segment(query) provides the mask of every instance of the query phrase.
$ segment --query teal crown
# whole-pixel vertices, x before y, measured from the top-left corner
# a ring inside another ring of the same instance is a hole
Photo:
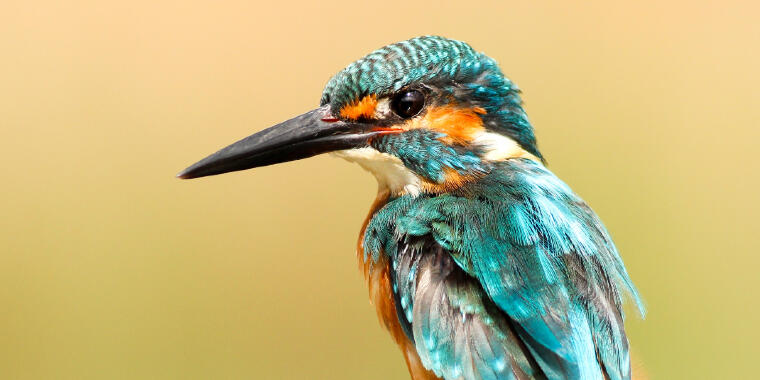
[[[517,86],[504,76],[495,61],[484,54],[477,52],[466,43],[437,36],[423,36],[385,46],[350,64],[330,79],[324,89],[320,104],[329,106],[336,115],[342,107],[370,94],[380,97],[390,95],[402,89],[417,86],[434,87],[445,95],[466,106],[480,107],[488,111],[483,118],[486,128],[511,137],[532,154],[541,157],[536,145],[533,129],[523,109]]]

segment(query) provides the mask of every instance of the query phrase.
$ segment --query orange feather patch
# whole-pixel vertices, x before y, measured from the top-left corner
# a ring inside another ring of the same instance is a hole
[[[468,108],[459,108],[454,105],[447,105],[439,107],[431,108],[427,112],[421,119],[414,119],[405,125],[405,129],[425,128],[438,131],[446,135],[440,139],[447,144],[467,144],[472,141],[477,133],[485,130],[482,119],[479,115],[483,114],[487,111],[480,107]]]
[[[362,226],[357,249],[357,253],[360,267],[363,271],[368,282],[371,303],[375,306],[378,317],[385,328],[390,332],[392,337],[401,349],[406,361],[410,373],[413,380],[434,380],[439,379],[434,373],[423,367],[414,345],[406,336],[400,324],[396,310],[395,300],[393,296],[389,263],[385,255],[381,255],[378,262],[370,263],[371,259],[365,261],[362,243],[367,224],[374,214],[387,203],[390,196],[388,190],[379,193],[369,212],[368,216]]]
[[[369,118],[373,117],[378,103],[376,95],[372,94],[366,96],[359,100],[344,106],[340,111],[340,115],[345,118],[353,120],[357,120],[361,118]]]
[[[472,173],[462,174],[451,168],[444,168],[444,181],[441,183],[437,183],[424,180],[421,182],[421,186],[426,193],[438,194],[452,191],[460,188],[466,184],[474,181],[482,177],[482,174],[478,173]]]

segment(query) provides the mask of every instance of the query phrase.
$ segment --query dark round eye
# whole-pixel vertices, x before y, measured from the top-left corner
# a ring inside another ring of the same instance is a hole
[[[420,91],[414,90],[406,91],[399,94],[394,97],[391,102],[391,109],[398,115],[403,118],[410,118],[418,114],[423,108],[425,101],[424,96]]]

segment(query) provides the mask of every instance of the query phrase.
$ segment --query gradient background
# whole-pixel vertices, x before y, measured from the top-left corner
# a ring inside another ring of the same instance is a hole
[[[0,6],[0,213],[0,379],[388,379],[408,376],[400,354],[378,324],[353,254],[358,230],[376,190],[373,178],[355,166],[326,156],[280,166],[192,181],[175,180],[174,173],[230,142],[316,106],[326,80],[345,65],[380,46],[422,34],[438,34],[466,41],[498,60],[506,74],[519,84],[549,167],[585,198],[607,223],[650,310],[644,322],[629,311],[628,329],[635,353],[653,379],[747,378],[757,368],[760,284],[758,238],[758,150],[760,111],[760,5],[755,1],[648,1],[623,5],[602,1],[558,7],[536,2],[481,3],[470,1],[431,6],[389,1],[362,3],[272,2],[262,6],[245,1],[127,1],[4,1]]]

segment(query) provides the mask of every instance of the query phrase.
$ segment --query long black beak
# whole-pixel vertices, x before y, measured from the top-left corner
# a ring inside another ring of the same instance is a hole
[[[189,179],[264,166],[311,157],[326,152],[365,146],[371,137],[384,132],[373,130],[373,125],[365,123],[352,123],[339,120],[331,116],[328,106],[324,106],[254,134],[222,149],[187,168],[176,176],[182,179]]]

